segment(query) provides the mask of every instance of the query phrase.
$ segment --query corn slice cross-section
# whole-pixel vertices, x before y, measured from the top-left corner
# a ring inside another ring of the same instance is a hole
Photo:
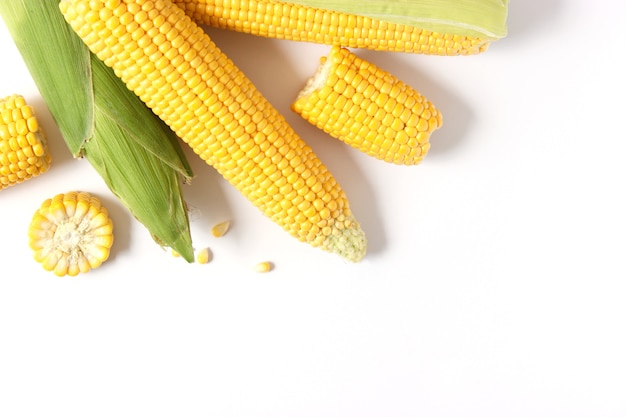
[[[36,117],[33,107],[29,106],[22,95],[11,95],[0,100],[0,190],[37,176],[47,171],[51,162],[46,136]]]
[[[336,46],[331,48],[329,55],[323,57],[315,75],[311,77],[292,105],[292,109],[310,123],[325,131],[330,135],[369,155],[387,162],[403,165],[414,165],[421,162],[430,148],[429,140],[432,132],[442,126],[442,115],[434,105],[413,88],[375,65],[357,56],[347,49]]]
[[[108,214],[107,209],[103,206],[98,198],[87,193],[75,191],[57,195],[52,198],[45,200],[33,216],[28,230],[29,244],[34,253],[35,260],[41,264],[45,270],[54,272],[57,276],[75,276],[99,267],[108,259],[113,240],[113,223]]]

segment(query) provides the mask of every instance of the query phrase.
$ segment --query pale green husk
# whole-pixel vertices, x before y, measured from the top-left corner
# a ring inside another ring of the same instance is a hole
[[[437,32],[476,37],[491,40],[497,40],[507,35],[506,23],[508,11],[508,0],[356,0],[288,0],[288,2],[318,8],[371,17],[382,20],[421,28]]]
[[[116,77],[114,73],[92,54],[66,23],[59,9],[59,0],[0,0],[0,13],[68,147],[74,156],[86,158],[104,180],[107,185],[138,221],[144,225],[158,244],[172,248],[190,263],[194,259],[187,209],[182,195],[181,176],[188,181],[193,175],[176,135],[159,119]]]

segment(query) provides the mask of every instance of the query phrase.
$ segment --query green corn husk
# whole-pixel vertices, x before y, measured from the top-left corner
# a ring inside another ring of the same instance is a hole
[[[417,27],[435,32],[476,37],[488,40],[496,40],[506,36],[507,32],[506,22],[508,11],[508,0],[361,0],[357,1],[337,0],[287,0],[290,3],[370,17],[385,21]]]
[[[186,182],[193,174],[177,138],[169,128],[159,119],[116,77],[114,73],[92,54],[66,23],[59,9],[59,0],[0,0],[0,13],[68,147],[74,156],[86,158],[103,179],[109,188],[138,221],[145,226],[159,245],[171,247],[190,263],[194,260],[187,209],[182,194],[181,175]]]

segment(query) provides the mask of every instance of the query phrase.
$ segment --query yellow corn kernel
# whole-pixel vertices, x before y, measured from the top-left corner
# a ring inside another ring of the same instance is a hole
[[[323,58],[317,72],[308,82],[292,105],[292,109],[306,120],[334,137],[367,154],[390,163],[406,165],[414,165],[420,163],[429,149],[429,138],[432,132],[442,126],[442,117],[440,112],[414,89],[382,69],[358,57],[347,49],[336,46],[331,49],[329,56]],[[351,73],[351,86],[357,91],[361,91],[357,100],[349,99],[341,101],[336,98],[330,100],[323,97],[321,92],[339,81],[348,82],[344,77]],[[359,117],[349,117],[352,113]]]
[[[98,198],[85,192],[69,192],[64,194],[60,194],[44,201],[38,210],[34,214],[28,230],[29,245],[34,252],[34,257],[46,270],[54,272],[58,276],[75,276],[80,273],[85,273],[100,266],[109,257],[110,249],[113,243],[113,221],[109,218],[107,209],[102,206]]]
[[[212,254],[211,250],[207,247],[204,247],[197,252],[196,257],[196,262],[200,264],[205,264],[209,263],[212,259]]]
[[[269,272],[273,269],[273,265],[271,262],[263,261],[265,262],[260,262],[253,267],[254,271],[260,273],[264,273]]]
[[[135,92],[158,116],[204,160],[218,171],[259,209],[293,236],[316,247],[336,253],[350,261],[358,261],[366,254],[366,242],[364,233],[351,214],[345,193],[312,150],[295,132],[280,113],[268,102],[252,83],[212,41],[202,28],[169,0],[128,0],[114,4],[103,0],[61,0],[60,9],[65,18],[94,54],[110,65],[131,90]],[[295,199],[300,195],[314,195],[326,202],[334,200],[339,208],[325,223],[335,232],[325,237],[317,223],[322,220],[319,215],[300,212],[293,216],[288,215],[288,205],[280,204],[288,196]],[[158,41],[170,46],[169,65],[161,65],[162,55],[153,38],[144,39],[148,31],[169,22],[170,32]],[[130,13],[135,16],[143,10],[141,27],[130,23],[125,27],[130,36],[120,36],[123,15]],[[279,194],[294,172],[303,178],[296,193]],[[103,7],[112,8],[113,13],[98,14],[105,25],[91,23],[92,11]],[[134,52],[120,57],[112,53],[112,46],[118,44]],[[319,235],[312,234],[307,230],[319,230]],[[241,111],[249,117],[238,117]],[[114,33],[107,27],[116,27]]]
[[[173,0],[175,4],[181,8],[194,20],[202,24],[267,37],[357,48],[438,55],[467,55],[480,53],[487,49],[489,41],[481,38],[440,33],[406,25],[383,21],[370,17],[350,14],[273,0],[241,0],[233,1],[211,0]]]
[[[23,96],[19,95],[11,95],[0,100],[0,190],[22,182],[46,172],[50,166],[51,158],[48,152],[46,136],[37,119],[33,108],[27,104]]]
[[[216,237],[221,237],[225,235],[229,229],[230,227],[230,223],[229,221],[225,221],[217,224],[213,226],[211,231],[213,236]]]

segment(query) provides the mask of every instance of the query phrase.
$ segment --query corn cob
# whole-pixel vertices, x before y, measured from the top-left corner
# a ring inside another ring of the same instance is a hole
[[[430,147],[429,138],[432,132],[442,125],[442,114],[428,101],[415,90],[392,75],[371,63],[358,57],[347,49],[336,46],[331,48],[328,57],[322,57],[317,73],[311,78],[292,105],[292,109],[306,120],[334,137],[367,154],[382,160],[396,164],[415,165],[422,161]]]
[[[348,47],[399,52],[407,52],[434,55],[467,55],[480,53],[487,49],[490,40],[476,37],[435,32],[417,27],[380,20],[376,18],[273,0],[174,0],[175,3],[197,22],[211,26],[267,37]]]
[[[357,1],[341,0],[287,0],[292,4],[311,7],[374,18],[382,21],[420,28],[434,32],[472,37],[488,40],[497,40],[505,36],[507,32],[506,21],[508,10],[508,0],[361,0]],[[265,0],[271,3],[286,0]]]
[[[45,270],[54,272],[58,276],[75,276],[99,267],[102,263],[108,259],[113,240],[113,221],[109,218],[107,209],[102,206],[98,198],[85,192],[70,192],[63,194],[59,194],[52,198],[45,200],[33,216],[29,229],[29,244],[34,253],[35,260],[41,264]]]
[[[203,159],[220,173],[264,213],[295,237],[314,246],[336,253],[351,261],[359,261],[367,251],[364,234],[352,215],[344,192],[321,161],[230,59],[220,51],[203,30],[169,0],[61,0],[60,7],[65,18],[93,52],[115,71],[117,75]]]
[[[0,190],[37,176],[47,171],[50,165],[51,161],[45,134],[38,122],[33,108],[26,104],[24,97],[17,95],[13,95],[0,100]]]
[[[183,199],[180,178],[189,179],[193,174],[176,135],[157,117],[116,77],[114,73],[92,54],[65,21],[59,9],[59,0],[1,0],[0,13],[41,95],[52,115],[68,148],[75,158],[84,158],[97,171],[111,191],[138,221],[143,224],[159,245],[174,248],[187,262],[193,262],[194,258],[186,205]]]

